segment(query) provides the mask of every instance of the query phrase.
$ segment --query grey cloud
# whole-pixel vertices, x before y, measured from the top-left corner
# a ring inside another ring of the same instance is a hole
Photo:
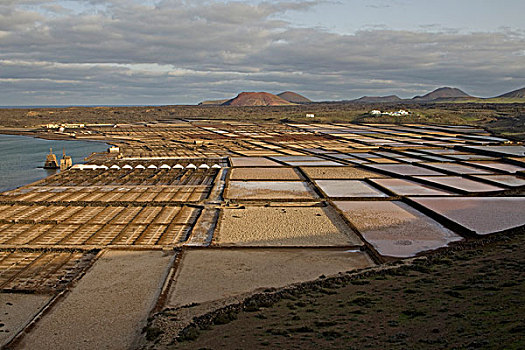
[[[504,29],[496,33],[460,33],[447,30],[414,32],[377,29],[357,32],[351,35],[332,33],[319,28],[296,28],[279,17],[283,12],[310,10],[320,1],[270,1],[253,4],[241,2],[197,1],[163,1],[152,4],[121,0],[105,1],[91,0],[90,4],[98,6],[90,11],[73,12],[49,7],[50,1],[24,1],[25,7],[14,1],[4,2],[0,6],[0,87],[3,91],[0,104],[30,104],[25,97],[30,95],[35,104],[52,103],[158,103],[197,102],[202,99],[228,97],[242,90],[297,90],[315,99],[333,99],[358,97],[362,95],[393,93],[409,96],[443,85],[456,85],[471,93],[485,96],[525,85],[525,35],[521,32]],[[50,9],[54,15],[46,15]]]

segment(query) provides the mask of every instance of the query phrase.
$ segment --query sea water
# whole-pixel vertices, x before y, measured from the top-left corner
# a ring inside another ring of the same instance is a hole
[[[84,163],[84,159],[94,152],[104,152],[109,147],[106,143],[94,141],[58,140],[47,140],[24,136],[6,135],[0,135],[0,192],[10,190],[33,182],[44,178],[55,173],[59,170],[51,170],[42,168],[45,162],[46,157],[51,147],[59,162],[62,155],[63,148],[67,155],[72,157],[73,164]]]

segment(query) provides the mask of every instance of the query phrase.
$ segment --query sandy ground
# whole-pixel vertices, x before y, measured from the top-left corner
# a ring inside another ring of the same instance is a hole
[[[149,312],[153,307],[173,255],[157,251],[130,252],[126,251],[110,251],[103,255],[65,298],[38,322],[35,328],[23,338],[18,348],[23,349],[126,349],[132,346],[145,322]]]
[[[274,161],[261,157],[232,157],[231,160],[232,166],[237,167],[271,167],[282,166],[282,165]]]
[[[0,347],[2,347],[13,337],[29,323],[51,298],[50,295],[13,294],[10,293],[0,293]]]
[[[358,245],[363,244],[355,234],[331,208],[309,207],[247,207],[243,209],[224,209],[222,219],[217,237],[216,243],[222,245],[267,246],[326,246],[349,245]]]
[[[384,175],[369,171],[353,167],[305,167],[301,168],[310,178],[315,179],[353,179],[376,178],[383,178]]]
[[[232,170],[230,178],[232,180],[301,180],[300,176],[291,168],[286,168],[236,168]]]
[[[394,201],[388,202],[338,201],[334,203],[356,227],[367,241],[382,255],[396,257],[411,257],[421,252],[446,246],[450,242],[461,240],[461,237],[416,210],[401,202]]]
[[[328,275],[374,265],[369,257],[363,252],[346,252],[342,250],[302,249],[265,249],[231,250],[202,249],[186,251],[179,266],[169,298],[167,307],[176,307],[192,303],[199,303],[226,298],[267,287],[279,287],[302,281],[312,280],[323,274]]]
[[[307,183],[298,181],[230,181],[228,187],[225,197],[231,199],[251,200],[252,199],[304,199],[311,200],[318,197],[308,186]]]

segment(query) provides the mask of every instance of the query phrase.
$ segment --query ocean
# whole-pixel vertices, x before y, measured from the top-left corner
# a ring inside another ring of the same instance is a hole
[[[62,157],[62,150],[65,149],[67,155],[71,156],[74,164],[84,163],[84,158],[95,152],[100,152],[104,151],[109,147],[106,143],[94,141],[56,140],[47,140],[24,136],[8,135],[0,135],[0,192],[10,190],[33,182],[44,178],[55,173],[59,170],[48,170],[42,168],[50,148],[51,147],[58,160]]]

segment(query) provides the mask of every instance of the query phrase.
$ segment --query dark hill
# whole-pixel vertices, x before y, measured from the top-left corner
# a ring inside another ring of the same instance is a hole
[[[391,95],[387,96],[364,96],[353,101],[355,102],[370,103],[393,102],[397,102],[402,101],[402,99],[395,95]]]
[[[518,89],[504,94],[496,97],[503,98],[525,98],[525,86],[524,88]]]
[[[470,98],[472,97],[461,90],[457,88],[447,87],[443,87],[435,90],[422,96],[415,96],[412,100],[423,101],[431,101],[441,99],[449,99],[466,98]]]
[[[313,102],[309,99],[301,95],[294,92],[288,91],[275,95],[289,102],[294,103],[310,103]]]
[[[237,97],[233,98],[222,104],[224,106],[271,106],[292,105],[293,103],[287,101],[275,95],[265,92],[241,92]]]

